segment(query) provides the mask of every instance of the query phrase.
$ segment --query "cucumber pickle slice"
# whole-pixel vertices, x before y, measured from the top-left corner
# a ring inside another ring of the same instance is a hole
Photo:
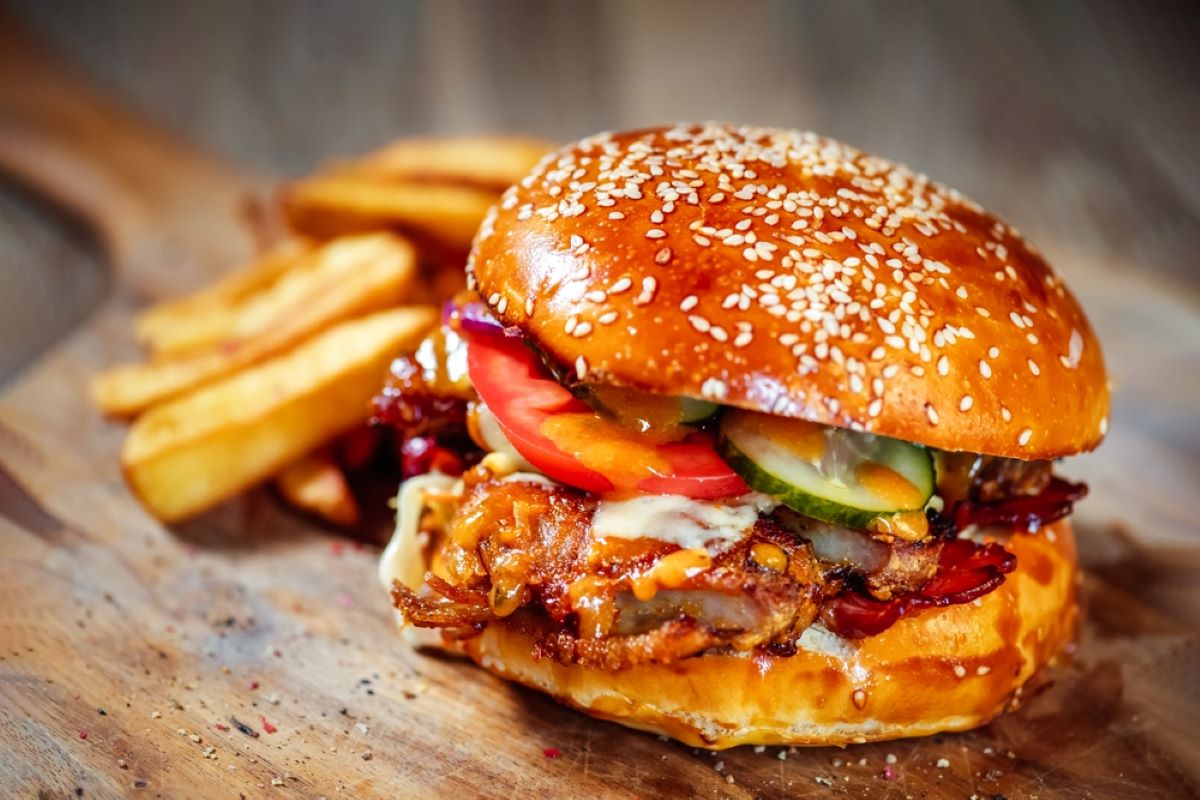
[[[755,490],[771,496],[789,508],[814,519],[866,530],[877,518],[924,509],[935,490],[935,474],[931,452],[921,446],[873,434],[860,433],[795,419],[733,409],[726,411],[721,420],[719,448],[726,461]]]

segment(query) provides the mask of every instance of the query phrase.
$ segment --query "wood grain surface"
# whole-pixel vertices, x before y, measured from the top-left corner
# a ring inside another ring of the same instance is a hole
[[[581,716],[455,660],[411,647],[393,632],[386,599],[374,583],[375,550],[338,539],[285,511],[268,492],[255,492],[187,525],[168,530],[141,512],[121,482],[116,455],[124,431],[89,408],[82,388],[92,371],[135,354],[129,322],[134,308],[229,266],[252,247],[242,199],[262,182],[128,112],[37,48],[19,53],[70,101],[76,134],[104,124],[121,148],[59,149],[62,117],[3,70],[15,51],[0,47],[0,144],[21,142],[23,176],[97,228],[118,268],[117,289],[84,323],[7,386],[0,398],[0,795],[19,797],[613,796],[790,797],[1189,797],[1200,791],[1200,514],[1194,501],[1200,475],[1200,308],[1193,282],[1197,197],[1176,126],[1130,139],[1107,128],[1119,148],[1097,146],[1098,98],[1068,109],[1056,104],[1061,69],[1043,87],[1026,82],[1049,56],[1012,7],[1002,7],[931,30],[921,42],[964,49],[954,91],[1000,104],[1019,93],[1029,130],[1008,141],[1019,126],[978,103],[940,106],[923,98],[914,61],[900,61],[897,93],[924,108],[921,127],[902,117],[874,142],[852,134],[889,118],[880,55],[871,55],[854,109],[835,115],[815,100],[805,107],[813,126],[884,151],[888,134],[910,145],[897,154],[963,187],[1022,224],[1079,293],[1105,344],[1117,392],[1110,440],[1096,453],[1064,464],[1064,472],[1087,479],[1093,491],[1078,513],[1088,619],[1072,664],[1049,673],[1026,709],[974,733],[845,749],[700,752]],[[666,12],[627,7],[624,57],[610,67],[634,98],[608,121],[588,110],[560,124],[527,127],[495,110],[480,83],[431,117],[442,129],[500,126],[564,135],[631,121],[688,79],[677,74],[647,85],[637,57]],[[797,99],[794,83],[688,101],[687,116],[769,117],[761,109]],[[471,52],[481,25],[512,35],[526,23],[503,16],[468,18],[454,3],[422,8],[423,24],[450,28],[442,43]],[[789,12],[777,9],[737,26],[717,13],[679,32],[698,36],[723,22],[752,66],[772,59],[747,45]],[[103,177],[100,203],[72,202],[73,181],[55,188],[64,153]],[[941,137],[927,136],[933,118],[995,150],[974,162],[960,149],[956,169]],[[471,80],[472,67],[449,63],[430,85],[456,91]],[[847,30],[863,7],[821,6],[827,25]],[[1148,118],[1160,127],[1188,109],[1146,102]],[[564,115],[534,97],[521,106],[535,121]],[[1029,153],[1021,169],[1007,172],[998,153]],[[1105,38],[1108,24],[1088,16],[1084,33]],[[532,59],[570,60],[562,42]],[[543,5],[542,31],[567,24]],[[1126,86],[1099,60],[1093,78]],[[811,52],[784,63],[817,69]],[[1134,35],[1121,40],[1126,54],[1145,45]],[[618,106],[601,86],[594,102]],[[1147,84],[1151,97],[1178,90]],[[613,25],[611,10],[589,12]]]

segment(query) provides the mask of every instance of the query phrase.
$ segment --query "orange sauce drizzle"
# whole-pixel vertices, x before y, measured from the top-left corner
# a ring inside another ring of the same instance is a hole
[[[672,468],[670,462],[657,452],[655,439],[644,433],[635,432],[592,412],[573,412],[548,416],[539,427],[539,433],[549,439],[561,450],[575,457],[585,466],[607,477],[617,486],[631,487],[648,478],[669,474]]]
[[[678,588],[698,572],[708,569],[712,566],[712,557],[704,549],[685,549],[670,553],[661,559],[647,571],[631,579],[631,591],[639,601],[648,601],[654,597],[659,588]]]
[[[764,414],[756,414],[746,422],[748,427],[755,433],[776,443],[798,458],[811,463],[819,462],[825,454],[826,435],[824,426],[804,420],[787,418]]]
[[[911,509],[921,505],[924,497],[917,487],[903,476],[889,467],[875,462],[865,462],[856,467],[856,477],[859,484],[868,491],[893,507]]]
[[[875,518],[870,525],[871,530],[880,533],[889,534],[908,541],[918,541],[928,536],[928,519],[923,511],[907,511]]]

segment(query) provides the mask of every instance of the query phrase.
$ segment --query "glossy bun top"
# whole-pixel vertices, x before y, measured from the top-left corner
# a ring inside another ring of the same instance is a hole
[[[548,356],[575,369],[580,379],[686,396],[895,437],[939,448],[1032,459],[1073,454],[1096,446],[1106,432],[1110,398],[1101,348],[1079,304],[1059,277],[1017,231],[956,192],[892,162],[811,133],[708,123],[591,136],[548,157],[492,210],[477,236],[468,268],[471,280],[498,317],[521,330]]]

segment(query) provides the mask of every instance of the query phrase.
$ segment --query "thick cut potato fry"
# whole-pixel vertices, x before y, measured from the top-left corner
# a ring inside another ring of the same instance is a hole
[[[227,324],[230,310],[252,295],[271,285],[297,262],[317,247],[311,240],[300,238],[286,241],[264,253],[249,265],[230,273],[211,285],[193,294],[159,303],[140,313],[135,322],[135,334],[138,340],[156,353],[179,352],[208,344],[220,338]]]
[[[320,248],[296,268],[267,289],[226,312],[223,336],[212,349],[193,355],[157,359],[146,363],[120,366],[98,375],[92,382],[92,395],[99,408],[112,415],[131,415],[283,351],[336,322],[401,303],[416,271],[416,254],[410,243],[388,232],[338,239]]]
[[[396,308],[336,325],[291,351],[180,398],[152,408],[133,423],[120,458],[127,482],[151,513],[167,522],[179,521],[207,509],[249,487],[278,474],[283,467],[368,419],[368,403],[377,390],[387,365],[397,353],[415,344],[438,317],[434,308]]]
[[[321,238],[371,230],[398,228],[426,234],[454,247],[466,250],[487,211],[498,198],[497,192],[466,186],[397,182],[381,178],[356,175],[325,175],[296,182],[283,190],[281,200],[285,215],[294,230]]]
[[[405,178],[437,182],[464,183],[501,190],[518,181],[528,174],[553,147],[550,143],[530,138],[485,136],[433,139],[419,138],[398,140],[341,167],[346,172],[394,178]]]
[[[285,467],[275,478],[275,484],[284,500],[297,509],[321,518],[339,527],[352,528],[358,525],[361,519],[359,506],[347,482],[345,474],[329,456],[314,452]]]

